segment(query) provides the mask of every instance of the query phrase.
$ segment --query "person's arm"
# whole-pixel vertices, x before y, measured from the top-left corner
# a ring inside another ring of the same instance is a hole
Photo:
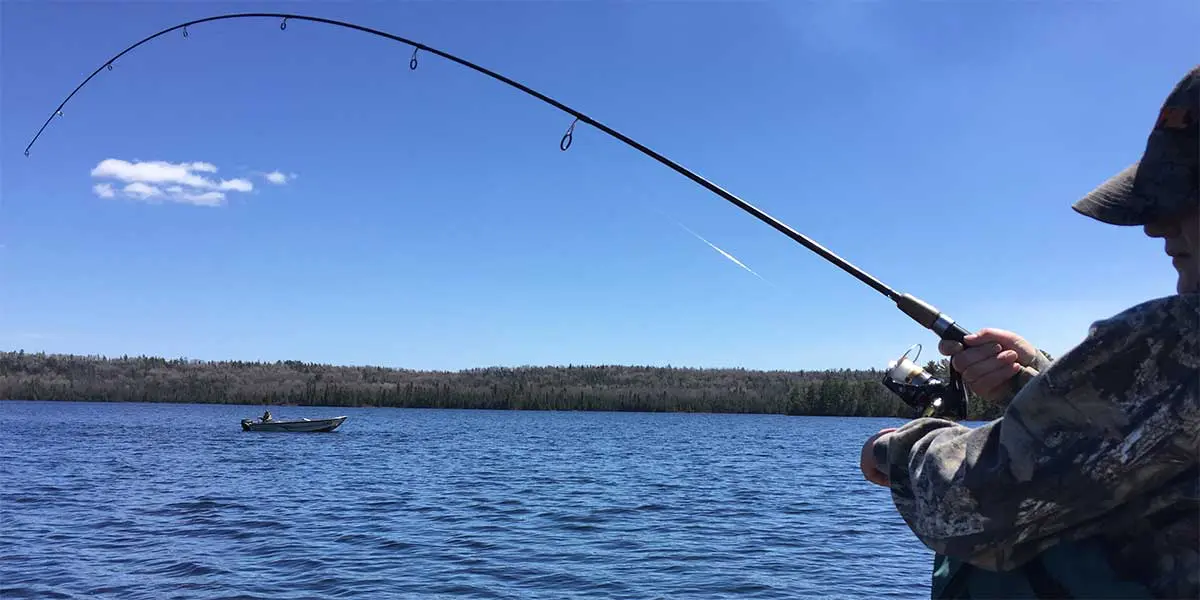
[[[1006,570],[1019,565],[1061,539],[1076,539],[1105,529],[1121,517],[1136,517],[1156,510],[1165,499],[1155,497],[1167,481],[1195,465],[1200,444],[1200,403],[1197,399],[1199,359],[1197,336],[1198,303],[1196,295],[1175,296],[1142,304],[1094,326],[1087,339],[1051,365],[1016,395],[1002,418],[975,429],[939,419],[918,419],[878,438],[871,447],[878,469],[886,474],[895,505],[914,533],[933,551],[991,570]]]

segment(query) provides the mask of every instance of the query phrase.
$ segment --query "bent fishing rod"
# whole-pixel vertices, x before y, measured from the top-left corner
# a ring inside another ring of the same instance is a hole
[[[893,301],[901,311],[923,327],[934,332],[942,339],[965,344],[964,338],[969,332],[953,319],[933,306],[908,293],[900,293],[841,257],[742,199],[651,149],[589,116],[527,86],[479,65],[422,43],[379,30],[339,20],[297,14],[260,12],[223,14],[189,21],[159,31],[136,42],[107,60],[73,90],[54,110],[26,147],[24,154],[28,158],[32,146],[55,117],[64,117],[63,108],[84,86],[104,70],[112,71],[116,60],[147,42],[180,29],[184,38],[189,36],[189,27],[208,22],[235,19],[258,18],[280,19],[279,29],[286,32],[289,21],[313,22],[359,31],[411,46],[413,51],[409,64],[410,70],[417,70],[419,50],[442,57],[506,84],[575,117],[560,141],[560,150],[565,151],[571,146],[576,125],[580,122],[590,125],[675,171],[755,217],[835,265]],[[960,374],[950,366],[950,382],[934,377],[908,358],[906,353],[890,365],[883,383],[917,411],[918,416],[948,416],[959,420],[967,418],[967,398]],[[1027,367],[1021,367],[1026,377],[1033,377],[1037,372]]]

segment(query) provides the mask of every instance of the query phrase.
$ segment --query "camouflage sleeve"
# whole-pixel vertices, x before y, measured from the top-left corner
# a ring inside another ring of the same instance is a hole
[[[1200,433],[1198,326],[1200,307],[1195,294],[1173,296],[1144,303],[1094,325],[1084,341],[1056,361],[1018,393],[1001,418],[976,429],[938,419],[917,419],[878,439],[873,448],[879,467],[890,475],[893,501],[902,517],[924,544],[935,551],[992,571],[1013,569],[1060,540],[1082,538],[1152,513],[1166,502],[1160,493],[1170,479],[1197,465]]]

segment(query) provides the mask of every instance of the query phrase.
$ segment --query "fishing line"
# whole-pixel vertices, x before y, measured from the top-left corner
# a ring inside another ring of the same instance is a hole
[[[665,219],[670,221],[694,237],[707,245],[725,258],[769,285],[778,288],[778,286],[748,266],[742,261],[729,252],[718,246],[686,225],[680,220],[669,215],[660,208],[655,207],[653,210]]]
[[[695,237],[709,246],[727,259],[735,263],[736,265],[749,272],[761,280],[772,285],[770,281],[766,280],[763,276],[756,272],[730,253],[726,251],[686,226],[682,223],[677,221],[676,224]]]
[[[737,257],[698,233],[678,218],[670,215],[662,208],[663,204],[652,198],[650,193],[640,188],[636,189],[626,180],[622,180],[618,185],[618,192],[614,195],[625,201],[624,204],[627,208],[656,213],[661,218],[672,223],[702,242],[727,260],[733,263],[743,270],[750,273],[763,282],[777,289],[782,289],[750,267]],[[587,171],[589,183],[594,170],[589,168]],[[587,185],[582,189],[592,189],[597,186]],[[589,161],[588,166],[595,164]]]

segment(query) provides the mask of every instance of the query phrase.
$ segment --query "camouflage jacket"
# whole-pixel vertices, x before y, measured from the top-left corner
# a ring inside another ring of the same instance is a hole
[[[1086,339],[1050,365],[1014,395],[1001,418],[975,429],[932,417],[917,419],[879,438],[872,449],[881,469],[889,474],[893,500],[900,514],[921,541],[934,551],[992,571],[1013,569],[1062,540],[1100,539],[1117,574],[1147,586],[1157,597],[1200,598],[1200,470],[1200,400],[1199,295],[1186,294],[1151,300],[1093,325]]]

